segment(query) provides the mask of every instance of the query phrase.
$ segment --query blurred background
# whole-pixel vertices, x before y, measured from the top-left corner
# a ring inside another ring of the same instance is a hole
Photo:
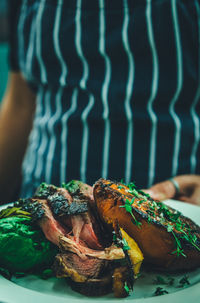
[[[0,102],[2,99],[3,94],[4,96],[4,92],[6,87],[8,76],[8,29],[7,10],[7,0],[0,0]]]

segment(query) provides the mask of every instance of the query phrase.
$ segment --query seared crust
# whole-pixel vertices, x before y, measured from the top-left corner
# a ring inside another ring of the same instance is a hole
[[[153,201],[150,197],[147,197],[139,192],[130,191],[129,187],[128,187],[123,184],[102,179],[99,179],[94,186],[94,196],[99,214],[103,221],[110,225],[116,220],[117,220],[120,226],[136,241],[144,255],[144,261],[149,264],[155,269],[157,268],[169,271],[190,270],[200,266],[200,252],[198,248],[200,245],[200,228],[193,221],[177,212],[177,211],[158,202]],[[126,210],[125,205],[127,201],[131,203],[132,209],[132,215]],[[176,253],[177,247],[177,240],[180,244],[182,253],[180,254]],[[186,235],[190,237],[197,238],[192,242],[187,240]],[[181,231],[177,229],[177,222],[181,222]],[[173,231],[169,231],[169,226],[173,227]],[[163,213],[167,215],[163,218]],[[173,222],[169,219],[173,217]],[[169,213],[169,218],[166,217]],[[186,233],[189,229],[189,234]]]

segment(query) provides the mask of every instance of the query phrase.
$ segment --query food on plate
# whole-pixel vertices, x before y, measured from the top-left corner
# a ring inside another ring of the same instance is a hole
[[[66,278],[73,289],[87,296],[96,296],[114,292],[115,297],[126,297],[133,288],[135,279],[139,276],[140,269],[142,264],[150,266],[152,270],[174,271],[185,270],[190,270],[200,266],[200,228],[191,220],[185,217],[175,210],[158,201],[155,201],[142,191],[137,189],[133,183],[126,184],[103,179],[99,179],[92,187],[80,181],[73,180],[59,188],[50,184],[42,183],[36,191],[33,197],[26,199],[20,199],[13,207],[20,213],[21,225],[27,224],[28,228],[35,234],[39,227],[45,237],[45,254],[48,250],[46,242],[54,249],[52,264],[53,271],[58,278]],[[4,231],[8,240],[11,236],[8,231]],[[6,224],[1,224],[2,220],[0,216],[0,223],[6,230]],[[28,245],[37,246],[35,241]],[[18,241],[16,233],[12,236]],[[28,242],[29,233],[25,237]],[[55,256],[55,246],[58,250]],[[27,251],[27,257],[32,255]]]
[[[96,205],[93,196],[93,188],[79,181],[72,181],[63,187],[59,188],[53,185],[42,184],[38,189],[32,198],[22,200],[17,204],[25,211],[31,213],[32,220],[40,226],[47,239],[59,247],[60,252],[55,258],[53,269],[57,277],[64,278],[71,278],[71,287],[76,290],[86,295],[106,294],[112,290],[113,278],[116,269],[123,272],[120,285],[121,289],[117,287],[113,287],[116,296],[127,296],[126,292],[124,288],[125,283],[132,290],[134,279],[134,267],[131,260],[132,255],[129,255],[124,247],[124,243],[120,233],[116,236],[118,243],[114,243],[112,231],[107,231],[102,224],[96,211]]]
[[[144,256],[144,262],[152,267],[152,269],[159,269],[168,271],[191,270],[200,266],[200,228],[191,220],[172,208],[167,206],[161,202],[155,201],[142,191],[136,189],[134,183],[127,186],[125,184],[113,182],[108,180],[100,179],[94,186],[94,197],[100,217],[107,224],[112,226],[113,222],[117,220],[119,225],[130,237],[136,241]]]
[[[21,217],[13,216],[0,219],[0,267],[8,269],[11,273],[20,272],[26,272],[35,271],[42,268],[49,267],[52,263],[57,253],[57,248],[48,241],[47,241],[42,232],[39,228],[33,227],[30,223],[30,217]]]

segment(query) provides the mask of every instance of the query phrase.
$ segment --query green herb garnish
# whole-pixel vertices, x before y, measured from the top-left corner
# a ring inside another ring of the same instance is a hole
[[[164,295],[164,294],[168,294],[168,291],[165,290],[161,287],[157,287],[155,292],[154,293],[155,296]]]
[[[174,284],[174,280],[176,280],[172,277],[170,277],[170,276],[165,279],[161,276],[156,276],[156,277],[153,282],[155,284],[161,285],[165,285],[172,286]]]
[[[123,238],[122,241],[123,246],[123,250],[130,250],[130,248],[125,238]]]
[[[180,279],[178,287],[182,287],[181,288],[186,286],[189,285],[190,285],[190,283],[188,279],[189,277],[188,276],[184,276],[184,277]]]
[[[134,215],[132,211],[132,204],[134,201],[134,197],[130,202],[127,198],[124,205],[119,206],[119,207],[124,208],[125,208],[126,211],[131,215],[133,220],[131,221],[138,226],[139,227],[140,227],[142,223],[138,221],[137,220]]]
[[[130,293],[130,289],[128,285],[127,286],[127,282],[125,282],[124,287],[125,291],[129,294]]]

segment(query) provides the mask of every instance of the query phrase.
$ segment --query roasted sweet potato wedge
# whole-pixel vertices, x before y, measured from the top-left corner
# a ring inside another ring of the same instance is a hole
[[[136,241],[144,256],[144,263],[151,265],[151,269],[159,269],[172,272],[182,270],[190,270],[200,266],[200,227],[196,225],[193,221],[183,215],[179,212],[158,201],[155,201],[146,194],[139,190],[132,184],[128,186],[123,184],[103,179],[99,179],[94,186],[94,196],[99,214],[101,218],[106,224],[111,225],[117,220],[119,225],[130,237]]]

